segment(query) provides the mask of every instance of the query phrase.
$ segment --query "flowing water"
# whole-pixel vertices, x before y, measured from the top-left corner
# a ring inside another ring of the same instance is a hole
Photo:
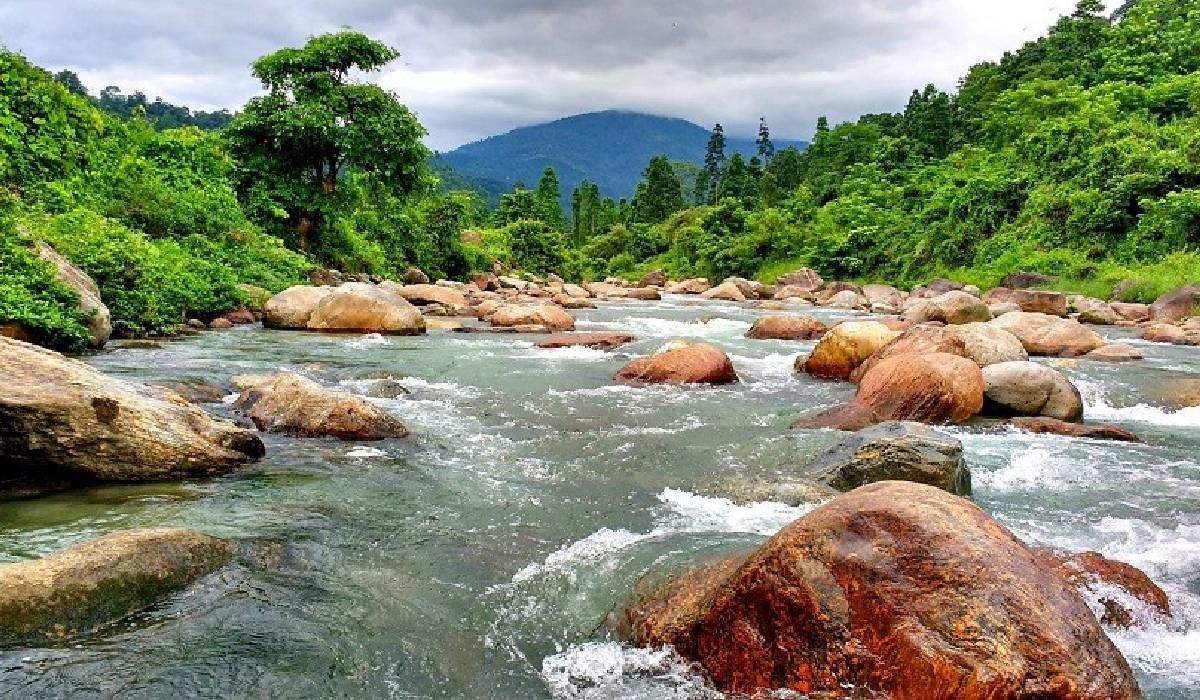
[[[423,337],[336,336],[242,328],[181,338],[156,349],[116,349],[88,358],[104,372],[138,381],[201,379],[221,383],[238,373],[289,369],[345,390],[366,393],[380,373],[395,375],[410,395],[378,403],[407,422],[411,438],[368,443],[266,436],[267,458],[223,479],[180,483],[99,487],[0,505],[0,561],[34,557],[119,528],[178,524],[238,540],[237,562],[108,634],[69,646],[0,652],[0,697],[164,698],[720,698],[685,664],[665,651],[634,650],[614,641],[603,622],[645,573],[673,571],[708,556],[751,547],[810,508],[767,503],[737,505],[712,493],[720,482],[775,473],[837,439],[833,432],[791,432],[786,427],[798,415],[848,399],[851,385],[817,381],[792,372],[793,359],[813,344],[743,338],[757,312],[743,306],[673,297],[661,302],[616,303],[578,313],[580,330],[631,330],[639,340],[617,351],[536,349],[528,336],[435,332]],[[1172,596],[1176,616],[1168,621],[1138,610],[1144,626],[1111,634],[1134,668],[1149,699],[1200,697],[1200,408],[1175,410],[1159,396],[1173,378],[1200,374],[1200,350],[1144,344],[1145,362],[1063,366],[1085,395],[1088,418],[1124,424],[1147,439],[1137,445],[956,428],[974,473],[976,501],[1029,542],[1096,551],[1138,565]],[[609,378],[631,355],[650,353],[672,338],[704,339],[727,349],[744,383],[728,388],[622,387]],[[811,313],[827,319],[846,315],[818,309]]]

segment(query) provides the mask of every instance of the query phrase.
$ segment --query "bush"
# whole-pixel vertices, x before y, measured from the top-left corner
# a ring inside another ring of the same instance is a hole
[[[83,349],[90,339],[83,312],[78,309],[79,297],[57,281],[53,265],[41,259],[29,249],[27,242],[20,239],[9,230],[0,228],[0,324],[16,322],[29,332],[35,342],[56,349],[68,351]]]

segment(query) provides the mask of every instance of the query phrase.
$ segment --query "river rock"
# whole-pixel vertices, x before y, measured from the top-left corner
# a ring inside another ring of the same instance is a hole
[[[778,276],[775,283],[777,287],[794,287],[802,291],[811,292],[815,292],[823,287],[825,283],[822,277],[814,270],[807,268],[800,268],[800,269]]]
[[[471,283],[481,291],[498,291],[501,287],[498,277],[494,273],[488,272],[473,272],[468,277]]]
[[[1043,286],[1056,282],[1057,278],[1040,273],[1028,271],[1007,274],[1000,282],[999,286],[1004,288],[1015,289],[1024,289]]]
[[[862,287],[862,294],[870,305],[880,305],[895,309],[899,309],[902,305],[905,299],[905,295],[894,287],[878,284],[867,284]]]
[[[807,358],[797,358],[797,369],[821,378],[847,379],[856,368],[881,348],[901,334],[878,321],[850,321],[835,325],[824,334]]]
[[[1071,357],[1084,355],[1106,344],[1105,340],[1092,330],[1072,319],[1061,318],[1046,314],[1026,312],[1012,312],[991,320],[990,325],[1007,331],[1017,337],[1030,355]]]
[[[977,364],[963,357],[946,353],[932,353],[921,355],[899,355],[885,359],[862,376],[854,402],[868,407],[881,419],[917,421],[927,423],[960,423],[978,414],[982,410],[984,384],[982,372]]]
[[[1127,563],[1110,559],[1097,552],[1072,553],[1050,548],[1037,548],[1036,552],[1048,566],[1056,567],[1067,580],[1087,596],[1094,596],[1102,611],[1100,618],[1102,623],[1119,628],[1129,628],[1140,622],[1132,609],[1112,596],[1107,589],[1116,588],[1158,615],[1164,617],[1171,617],[1170,602],[1167,594],[1142,571]]]
[[[670,647],[699,666],[721,692],[750,695],[780,688],[838,698],[851,686],[897,700],[981,700],[1051,698],[1058,700],[1133,700],[1141,695],[1129,665],[1102,630],[1087,604],[1060,573],[969,500],[923,484],[893,481],[870,484],[835,499],[788,525],[756,550],[701,567],[663,585],[643,584],[619,628],[636,646]]]
[[[812,303],[816,300],[816,294],[806,290],[798,286],[776,286],[772,294],[772,299],[781,301],[796,300]]]
[[[404,277],[404,285],[428,285],[431,279],[420,269],[414,266],[409,266],[405,272]]]
[[[0,647],[54,644],[83,635],[130,614],[145,609],[226,563],[233,553],[229,542],[190,530],[174,528],[124,530],[78,544],[39,559],[0,564]]]
[[[942,278],[932,280],[926,284],[914,288],[910,294],[911,297],[924,298],[931,298],[939,296],[951,291],[960,291],[966,288],[964,284],[951,280]]]
[[[889,357],[904,354],[948,353],[966,357],[982,367],[1003,362],[1027,360],[1028,356],[1019,340],[1008,332],[985,323],[975,323],[952,326],[919,325],[911,328],[876,352],[850,374],[851,381],[858,382],[864,374],[877,364]]]
[[[1114,325],[1123,318],[1112,307],[1109,303],[1098,299],[1086,297],[1072,297],[1071,304],[1079,313],[1078,320],[1083,323],[1098,325]]]
[[[425,333],[425,321],[419,310],[404,299],[380,287],[360,282],[348,282],[332,290],[318,301],[306,324],[308,330],[328,332],[375,333],[398,335],[416,335]]]
[[[708,279],[704,278],[689,278],[676,283],[667,287],[666,292],[674,294],[688,294],[695,295],[702,294],[710,289],[710,285]]]
[[[260,430],[303,437],[331,436],[346,440],[374,440],[405,437],[409,432],[399,420],[360,396],[325,388],[313,381],[293,373],[285,372],[262,379],[244,391],[234,403],[234,408],[250,418]]]
[[[1042,434],[1055,434],[1070,437],[1120,441],[1140,443],[1142,441],[1137,435],[1126,429],[1110,424],[1086,424],[1069,422],[1049,417],[1019,417],[1010,419],[1008,423],[1018,429],[1026,432]]]
[[[265,327],[280,329],[305,329],[310,318],[318,303],[335,290],[329,286],[318,287],[299,285],[288,288],[272,297],[263,305],[263,322]]]
[[[1091,351],[1084,356],[1088,359],[1107,361],[1127,361],[1140,360],[1144,358],[1143,354],[1140,350],[1129,344],[1114,343],[1110,343]]]
[[[987,305],[977,297],[960,290],[956,290],[931,298],[916,301],[904,311],[903,318],[913,324],[933,321],[949,324],[962,324],[974,322],[989,321],[992,317]]]
[[[1078,389],[1061,373],[1044,365],[1027,361],[997,363],[983,368],[984,388],[984,411],[990,415],[1009,416],[1044,416],[1072,422],[1080,420],[1083,414],[1083,403]]]
[[[1148,326],[1143,330],[1143,339],[1148,341],[1178,345],[1189,346],[1200,345],[1200,333],[1189,333],[1179,326],[1166,323],[1156,323]]]
[[[91,347],[102,348],[111,336],[112,331],[110,311],[101,299],[98,287],[92,278],[61,255],[45,242],[38,241],[33,246],[38,256],[55,266],[55,277],[60,283],[75,292],[79,298],[79,308],[88,315],[84,322],[89,332]]]
[[[825,324],[810,316],[796,316],[772,315],[758,318],[744,336],[753,339],[798,340],[808,340],[821,337],[827,330]]]
[[[644,274],[637,285],[640,287],[665,287],[667,283],[667,276],[664,270],[660,269],[655,269]]]
[[[632,342],[635,338],[631,334],[616,332],[582,332],[580,333],[559,333],[540,340],[535,345],[540,348],[561,348],[577,346],[602,349],[609,349]]]
[[[1151,320],[1162,323],[1177,323],[1190,316],[1195,315],[1200,308],[1200,283],[1185,286],[1162,295],[1150,306]]]
[[[182,381],[158,384],[163,388],[192,403],[201,404],[209,404],[220,403],[229,392],[224,388],[202,381]]]
[[[561,308],[556,306],[546,304],[536,305],[520,305],[508,304],[497,307],[487,318],[493,326],[509,327],[528,326],[541,326],[553,331],[562,331],[573,330],[575,325],[575,318]]]
[[[0,482],[40,483],[45,482],[142,481],[222,474],[263,455],[263,444],[254,433],[213,417],[174,394],[101,374],[89,365],[36,346],[0,337],[0,441]]]
[[[450,307],[458,307],[467,306],[467,297],[459,290],[438,285],[424,284],[411,284],[399,285],[394,283],[386,282],[380,285],[380,289],[394,294],[403,298],[410,303],[420,306],[435,304],[440,304]]]
[[[1145,304],[1136,303],[1110,302],[1109,305],[1112,310],[1120,316],[1121,320],[1133,322],[1142,322],[1150,319],[1150,306]]]
[[[591,293],[579,285],[571,284],[563,284],[563,293],[569,297],[585,299],[591,297]]]
[[[1020,306],[1022,311],[1034,313],[1041,313],[1054,316],[1063,317],[1067,315],[1068,307],[1068,301],[1066,295],[1060,292],[1037,290],[1014,290],[1012,300]]]
[[[931,485],[959,495],[970,495],[970,473],[963,459],[963,448],[959,440],[920,423],[900,421],[888,421],[857,431],[830,448],[805,468],[820,482],[841,491],[847,491],[877,481],[909,481]]]
[[[852,290],[843,290],[838,292],[823,302],[823,305],[831,308],[850,309],[860,309],[865,306],[863,297],[858,293]]]
[[[745,301],[747,297],[735,282],[728,280],[700,294],[703,298],[730,301]]]
[[[657,383],[680,384],[702,383],[707,384],[727,384],[739,381],[731,361],[724,351],[707,343],[680,343],[675,344],[665,351],[632,360],[615,375],[615,381],[628,384],[653,384]]]

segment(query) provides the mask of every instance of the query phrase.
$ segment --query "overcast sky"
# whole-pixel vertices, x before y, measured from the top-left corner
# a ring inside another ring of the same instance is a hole
[[[346,0],[320,3],[301,0],[207,0],[182,3],[159,0],[3,0],[0,4],[0,43],[51,69],[76,70],[93,93],[111,84],[196,108],[237,108],[260,89],[247,67],[256,57],[284,45],[299,45],[307,36],[349,25],[397,47],[404,55],[377,77],[381,84],[397,93],[429,129],[428,145],[441,150],[519,126],[592,110],[623,108],[683,117],[707,126],[721,120],[732,133],[748,136],[765,115],[777,137],[808,138],[821,113],[837,122],[868,112],[900,109],[912,89],[931,82],[950,90],[971,64],[994,58],[1036,36],[1076,5],[1075,0],[747,0],[735,2],[704,0]]]

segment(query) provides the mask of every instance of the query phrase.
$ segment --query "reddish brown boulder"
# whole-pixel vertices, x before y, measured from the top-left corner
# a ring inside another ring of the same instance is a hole
[[[672,647],[685,658],[697,663],[721,691],[748,694],[785,687],[800,693],[840,694],[850,685],[896,700],[1131,700],[1141,695],[1128,664],[1105,634],[1085,602],[1058,571],[970,501],[930,486],[892,481],[867,485],[833,500],[790,524],[752,553],[731,557],[687,574],[647,594],[644,589],[626,613],[622,629],[635,645]]]
[[[540,348],[560,348],[576,346],[605,349],[616,347],[634,341],[634,335],[616,332],[587,332],[585,333],[561,333],[552,335],[537,342],[536,346]]]
[[[810,316],[790,316],[777,315],[762,317],[756,320],[752,327],[746,334],[747,339],[807,340],[821,337],[827,330],[826,325]]]
[[[1150,306],[1151,319],[1157,322],[1170,323],[1177,323],[1190,316],[1195,315],[1200,308],[1200,283],[1182,287],[1162,295]]]
[[[880,418],[890,420],[911,420],[929,423],[960,423],[978,414],[983,407],[984,379],[979,366],[969,359],[946,353],[934,353],[922,355],[898,355],[882,361],[863,376],[854,401],[869,408]]]
[[[822,288],[824,281],[816,271],[808,268],[803,268],[781,275],[776,279],[776,287],[795,287],[803,291],[814,292]]]
[[[1109,596],[1104,596],[1098,588],[1105,585],[1119,588],[1158,614],[1167,617],[1171,615],[1169,598],[1165,592],[1142,571],[1127,563],[1109,559],[1096,552],[1071,553],[1048,548],[1040,548],[1035,551],[1048,566],[1056,567],[1063,576],[1079,590],[1101,595],[1099,601],[1104,610],[1100,622],[1116,627],[1127,628],[1135,625],[1137,621],[1133,612],[1125,605]]]
[[[908,329],[900,336],[883,347],[855,369],[850,376],[851,381],[858,382],[864,374],[884,359],[900,354],[925,354],[939,352],[957,355],[970,359],[982,367],[1003,362],[1026,360],[1028,356],[1019,340],[1007,331],[978,322],[967,324],[948,326],[919,325]]]
[[[696,383],[717,384],[735,383],[739,380],[729,357],[721,349],[706,343],[688,343],[653,355],[632,360],[615,375],[615,381],[630,384],[651,384],[655,383],[686,384]]]
[[[842,405],[800,418],[793,422],[790,427],[794,429],[806,429],[810,430],[829,429],[847,431],[857,431],[886,420],[877,415],[870,407],[854,402]]]
[[[1011,300],[1019,305],[1022,311],[1034,313],[1043,313],[1054,316],[1062,317],[1066,316],[1068,308],[1068,301],[1066,295],[1059,292],[1036,290],[1015,290]]]
[[[1137,435],[1126,429],[1110,424],[1089,424],[1073,423],[1049,417],[1019,417],[1008,420],[1009,424],[1025,432],[1055,434],[1072,437],[1124,441],[1129,442],[1143,442]]]

